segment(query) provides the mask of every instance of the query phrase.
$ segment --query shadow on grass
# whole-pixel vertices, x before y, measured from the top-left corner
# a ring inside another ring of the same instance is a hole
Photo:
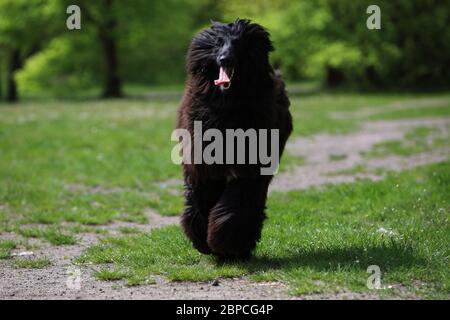
[[[245,269],[250,273],[280,269],[287,270],[300,268],[304,267],[311,268],[317,271],[362,270],[366,270],[369,265],[377,265],[384,270],[391,270],[417,266],[426,266],[426,259],[416,255],[411,247],[389,246],[355,246],[344,248],[333,248],[313,250],[305,250],[279,257],[261,256],[256,255],[246,262],[224,262],[216,261],[218,265],[237,265]]]

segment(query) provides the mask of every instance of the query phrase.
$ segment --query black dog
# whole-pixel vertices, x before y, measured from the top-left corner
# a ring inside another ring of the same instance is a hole
[[[272,68],[269,62],[269,53],[273,48],[268,32],[261,26],[246,20],[238,20],[233,23],[225,24],[214,22],[211,27],[199,33],[193,40],[187,53],[187,66],[188,78],[177,121],[177,127],[187,129],[193,137],[194,121],[202,121],[203,132],[209,128],[215,128],[223,132],[227,129],[279,129],[279,155],[281,155],[292,129],[292,120],[289,111],[289,102],[281,75]],[[185,232],[199,251],[206,254],[212,254],[227,259],[244,259],[250,257],[251,253],[260,237],[263,221],[265,217],[265,206],[271,175],[261,175],[260,170],[262,163],[255,164],[183,164],[185,186],[186,208],[182,217],[182,225]],[[203,148],[208,144],[203,143]]]

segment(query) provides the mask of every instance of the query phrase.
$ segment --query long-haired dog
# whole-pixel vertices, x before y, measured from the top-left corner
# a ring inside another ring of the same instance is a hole
[[[211,127],[223,132],[227,129],[279,129],[278,155],[282,154],[287,140],[292,130],[292,120],[289,111],[289,102],[281,75],[273,69],[269,62],[269,53],[274,50],[269,34],[263,27],[248,20],[239,19],[232,23],[225,24],[212,21],[212,26],[196,35],[192,41],[187,54],[187,67],[188,77],[184,94],[178,114],[177,128],[187,129],[194,136],[194,121],[202,121],[203,132]],[[181,223],[184,230],[196,249],[205,254],[212,254],[225,259],[242,259],[249,258],[260,237],[265,214],[265,207],[268,187],[273,175],[261,175],[260,170],[262,163],[255,164],[183,164],[186,206]],[[203,148],[208,144],[203,142]]]

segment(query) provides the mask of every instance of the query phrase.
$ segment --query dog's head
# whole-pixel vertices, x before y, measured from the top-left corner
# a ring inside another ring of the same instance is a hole
[[[269,37],[269,33],[261,26],[246,20],[239,19],[234,22],[229,24],[212,21],[212,27],[199,33],[192,41],[188,54],[188,71],[194,76],[201,77],[204,81],[208,81],[220,88],[222,92],[231,88],[235,79],[247,76],[247,78],[257,78],[259,71],[264,70],[269,64],[268,60],[269,52],[273,50],[272,42]]]

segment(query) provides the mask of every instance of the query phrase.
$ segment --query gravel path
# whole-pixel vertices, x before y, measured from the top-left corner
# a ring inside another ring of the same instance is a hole
[[[409,130],[419,127],[427,127],[438,128],[442,131],[448,130],[450,123],[450,118],[426,119],[402,120],[370,122],[363,124],[360,132],[343,135],[333,135],[323,134],[294,140],[287,144],[287,152],[295,156],[302,156],[305,160],[305,164],[294,169],[294,170],[277,175],[270,187],[270,191],[286,191],[306,188],[328,184],[345,183],[352,182],[361,178],[366,178],[376,181],[384,178],[383,174],[373,173],[379,169],[391,171],[399,171],[423,165],[444,161],[449,158],[450,150],[449,146],[431,151],[433,152],[414,155],[408,157],[396,156],[388,156],[383,158],[365,159],[362,154],[368,151],[376,144],[390,140],[401,140]],[[339,173],[346,170],[350,171],[358,166],[364,166],[363,173]],[[338,160],[332,160],[336,155],[343,158]]]
[[[70,246],[52,246],[41,242],[38,249],[33,250],[33,256],[50,258],[52,265],[43,269],[16,269],[11,266],[10,259],[0,261],[0,299],[293,299],[288,293],[288,289],[284,284],[277,282],[254,283],[244,278],[226,279],[219,279],[218,283],[190,282],[176,283],[167,281],[161,278],[155,278],[156,284],[133,287],[126,287],[123,282],[107,282],[94,279],[91,274],[99,266],[74,266],[73,259],[78,256],[88,247],[98,241],[99,234],[81,234],[79,244]],[[287,149],[292,155],[305,157],[305,163],[292,171],[280,174],[275,178],[270,191],[285,191],[332,183],[352,182],[359,178],[368,178],[374,180],[382,179],[384,175],[371,172],[339,175],[339,171],[351,169],[361,164],[370,169],[385,169],[398,171],[417,166],[449,159],[449,148],[441,148],[430,153],[404,157],[393,156],[366,160],[360,154],[369,150],[376,144],[387,140],[402,139],[409,129],[419,127],[430,127],[448,129],[450,118],[440,118],[371,122],[365,123],[360,132],[344,135],[330,135],[322,134],[311,137],[294,139],[288,144]],[[116,222],[100,227],[107,230],[113,235],[119,234],[118,228],[126,226],[136,227],[146,231],[166,225],[178,223],[178,217],[163,217],[150,210],[146,210],[150,222],[146,225],[123,222]],[[380,299],[378,294],[358,294],[342,291],[333,294],[302,296],[295,299]],[[17,235],[12,233],[2,233],[0,239],[17,239]],[[176,183],[172,181],[162,182],[161,187],[171,189]],[[121,189],[104,190],[97,188],[91,192],[121,192]],[[342,155],[342,159],[333,162],[332,158],[337,155]],[[74,184],[68,188],[77,189],[85,187]],[[400,296],[413,299],[418,297],[406,294]],[[13,253],[18,254],[25,249],[20,248]],[[77,287],[76,279],[80,279],[80,288]]]

